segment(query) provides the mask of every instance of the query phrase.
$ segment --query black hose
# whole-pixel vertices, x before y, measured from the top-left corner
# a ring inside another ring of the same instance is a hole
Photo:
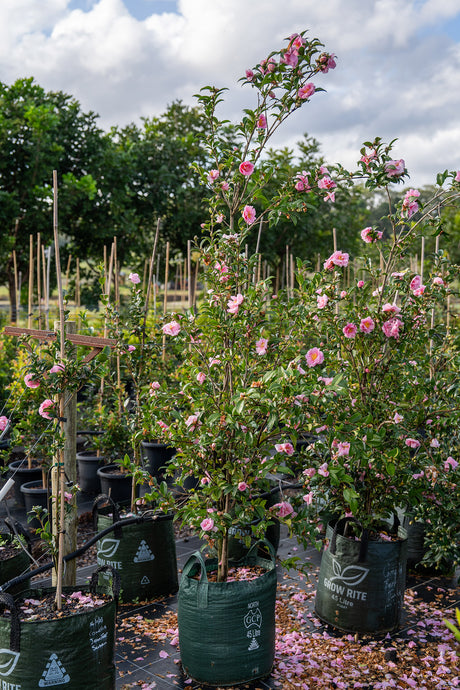
[[[97,541],[104,536],[115,529],[132,524],[138,524],[145,521],[154,520],[155,516],[146,514],[122,519],[114,523],[103,530],[87,541],[84,545],[73,552],[64,556],[63,561],[67,562],[80,556]],[[32,571],[29,571],[10,580],[0,586],[0,593],[9,588],[20,584],[28,579],[32,576],[38,575],[52,569],[54,565],[53,560]]]

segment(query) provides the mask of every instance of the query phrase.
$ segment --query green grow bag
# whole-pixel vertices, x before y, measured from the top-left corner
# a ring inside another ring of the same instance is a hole
[[[254,580],[219,583],[208,581],[208,573],[217,568],[217,559],[203,560],[201,553],[197,552],[191,556],[184,567],[179,589],[178,610],[179,645],[182,665],[186,674],[199,683],[222,686],[246,683],[266,676],[271,672],[275,651],[275,609],[277,578],[273,550],[270,544],[271,560],[257,556],[260,541],[251,548],[245,558],[230,565],[259,565],[265,570],[264,574]]]
[[[407,532],[399,526],[397,541],[375,541],[368,539],[367,531],[353,518],[343,518],[328,525],[326,535],[329,545],[323,552],[319,574],[315,603],[315,612],[321,620],[345,632],[372,633],[391,632],[399,627],[405,588],[407,551]],[[361,536],[359,540],[342,536],[348,522],[353,522],[361,528]]]
[[[73,615],[53,620],[42,620],[20,621],[18,607],[24,598],[37,598],[43,593],[53,591],[49,588],[36,588],[22,593],[20,599],[9,594],[0,595],[0,669],[0,688],[7,690],[25,690],[61,686],[71,690],[115,690],[115,667],[114,658],[116,603],[115,597],[99,608],[81,610]],[[96,583],[98,575],[96,570],[89,589],[94,593],[101,592]],[[67,588],[63,592],[78,591],[77,587]]]
[[[97,562],[99,566],[110,565],[119,572],[121,583],[120,597],[124,603],[136,600],[145,601],[160,596],[175,593],[178,589],[178,577],[175,538],[172,513],[146,516],[145,521],[120,527],[109,533],[98,541],[97,552]],[[97,514],[97,529],[99,533],[120,519],[116,506],[112,504],[111,515]]]

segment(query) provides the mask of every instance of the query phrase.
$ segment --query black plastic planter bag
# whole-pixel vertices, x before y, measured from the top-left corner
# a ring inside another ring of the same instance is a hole
[[[27,553],[24,549],[20,548],[16,554],[5,560],[0,560],[0,586],[18,576],[23,574],[29,569],[30,563],[30,559]],[[23,589],[27,589],[31,585],[28,579],[24,584],[8,591],[11,595]],[[4,539],[6,538],[12,541],[14,536],[7,535],[3,535]]]
[[[175,538],[173,526],[173,513],[159,514],[142,522],[121,527],[103,537],[98,541],[97,560],[98,565],[110,565],[118,571],[121,579],[121,590],[120,597],[123,602],[150,600],[158,596],[175,593],[178,589],[178,579]],[[116,507],[112,506],[112,515],[99,514],[97,518],[97,530],[101,531],[120,519]]]
[[[223,686],[248,682],[269,675],[273,665],[275,649],[275,609],[277,578],[272,547],[270,545],[271,560],[257,556],[260,542],[255,544],[245,558],[230,565],[259,565],[266,571],[255,580],[219,583],[208,581],[207,574],[217,568],[217,558],[204,561],[199,551],[191,556],[184,567],[179,589],[178,606],[179,643],[182,665],[188,676],[200,683]]]
[[[366,530],[363,530],[359,540],[342,536],[341,532],[348,521],[360,524],[351,518],[344,518],[333,524],[328,525],[326,535],[329,545],[323,552],[319,574],[315,603],[315,612],[321,620],[345,632],[372,633],[389,632],[399,627],[405,588],[407,549],[407,532],[400,527],[398,531],[399,539],[392,541],[376,541],[368,539]]]
[[[70,690],[115,690],[115,668],[114,657],[116,602],[114,598],[98,608],[81,610],[75,614],[52,620],[42,620],[20,621],[17,607],[20,603],[18,598],[6,593],[0,595],[0,607],[2,611],[0,618],[0,689],[5,690],[31,690],[35,688],[53,688],[60,685]],[[51,592],[49,588],[36,589],[21,593],[21,597],[38,598],[42,592]],[[90,589],[95,593],[100,591],[93,578]],[[63,592],[77,591],[77,587],[67,588]],[[80,588],[87,592],[88,588]]]
[[[250,547],[245,546],[245,537],[251,537],[251,545],[253,542],[251,524],[246,524],[238,527],[233,525],[229,531],[229,557],[233,559],[239,559],[244,557],[248,552]],[[273,516],[272,523],[266,528],[265,537],[272,545],[276,554],[279,546],[280,536],[280,524],[278,519]],[[268,491],[255,497],[260,498],[266,501],[265,507],[269,508],[277,503],[281,501],[281,489],[277,486]],[[255,520],[252,524],[256,525],[259,521]]]

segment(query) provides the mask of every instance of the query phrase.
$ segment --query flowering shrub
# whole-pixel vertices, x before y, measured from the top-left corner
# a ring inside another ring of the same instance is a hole
[[[320,51],[322,46],[317,39],[307,40],[304,33],[291,36],[285,49],[272,53],[252,70],[247,70],[244,82],[256,89],[257,107],[247,111],[236,128],[237,142],[227,140],[225,123],[218,120],[216,112],[223,91],[206,86],[199,97],[208,125],[206,143],[213,169],[199,171],[202,182],[210,187],[210,220],[205,225],[210,235],[200,246],[208,290],[198,315],[169,316],[162,329],[167,338],[176,338],[182,343],[184,360],[177,374],[180,390],[175,396],[161,384],[152,388],[152,410],[156,410],[156,427],[165,441],[179,449],[169,468],[171,473],[179,471],[183,481],[192,476],[197,484],[187,500],[178,510],[178,517],[194,527],[217,547],[219,559],[218,581],[226,580],[228,570],[228,541],[231,526],[251,523],[254,534],[261,535],[275,517],[308,528],[287,500],[283,500],[268,510],[261,495],[274,472],[288,471],[285,461],[293,452],[289,429],[295,427],[297,411],[296,396],[307,379],[316,382],[315,362],[319,362],[319,355],[311,351],[307,374],[302,374],[298,366],[298,346],[291,333],[295,318],[287,304],[272,298],[268,282],[255,280],[258,255],[248,256],[245,247],[250,228],[266,214],[274,219],[297,204],[295,181],[287,180],[271,199],[265,199],[264,212],[258,210],[258,202],[274,173],[274,167],[262,159],[262,153],[271,136],[290,114],[304,104],[320,89],[309,80],[335,66],[334,57]],[[324,190],[336,185],[322,171],[318,171],[318,179],[311,184],[311,192],[324,198]]]
[[[300,270],[298,299],[303,308],[302,327],[321,349],[319,373],[321,382],[314,394],[305,399],[305,430],[318,436],[305,452],[305,497],[311,516],[352,514],[368,527],[375,526],[381,520],[389,520],[397,506],[425,515],[440,500],[435,491],[449,492],[457,506],[459,497],[454,477],[456,460],[446,469],[447,456],[458,454],[457,435],[444,431],[458,427],[459,407],[458,389],[453,384],[456,374],[452,359],[458,359],[458,349],[445,327],[446,298],[458,275],[458,266],[449,265],[441,251],[433,257],[428,275],[413,274],[407,264],[408,252],[425,232],[436,233],[440,223],[439,206],[459,199],[460,191],[456,173],[446,173],[438,179],[439,185],[432,199],[423,203],[417,190],[409,190],[394,210],[388,209],[391,232],[387,237],[377,227],[362,230],[363,250],[367,250],[350,282],[345,279],[344,270],[351,267],[347,253],[335,251],[324,263],[323,270],[312,276],[305,265]],[[364,176],[369,187],[388,189],[389,182],[406,176],[404,161],[390,159],[391,147],[377,140],[363,148],[360,169],[350,177]],[[368,252],[375,244],[379,248],[376,262]],[[457,550],[456,540],[447,527],[448,538]],[[455,533],[458,519],[449,521]],[[333,379],[339,386],[332,390],[329,385]]]

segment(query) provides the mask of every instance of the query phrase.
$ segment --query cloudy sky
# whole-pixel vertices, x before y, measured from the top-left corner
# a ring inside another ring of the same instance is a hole
[[[236,121],[243,107],[253,107],[252,90],[237,84],[237,79],[269,52],[282,46],[285,36],[308,28],[310,37],[318,37],[338,57],[337,68],[321,79],[328,93],[318,93],[293,118],[275,144],[292,146],[307,132],[317,139],[327,160],[354,166],[362,142],[380,136],[386,141],[398,138],[394,157],[404,158],[411,175],[410,185],[417,186],[432,182],[437,171],[460,168],[460,0],[264,0],[0,0],[0,81],[10,84],[17,78],[31,76],[47,90],[62,90],[78,98],[84,111],[98,112],[102,128],[139,121],[142,116],[160,115],[174,99],[195,105],[194,95],[204,84],[231,87],[222,114]]]

